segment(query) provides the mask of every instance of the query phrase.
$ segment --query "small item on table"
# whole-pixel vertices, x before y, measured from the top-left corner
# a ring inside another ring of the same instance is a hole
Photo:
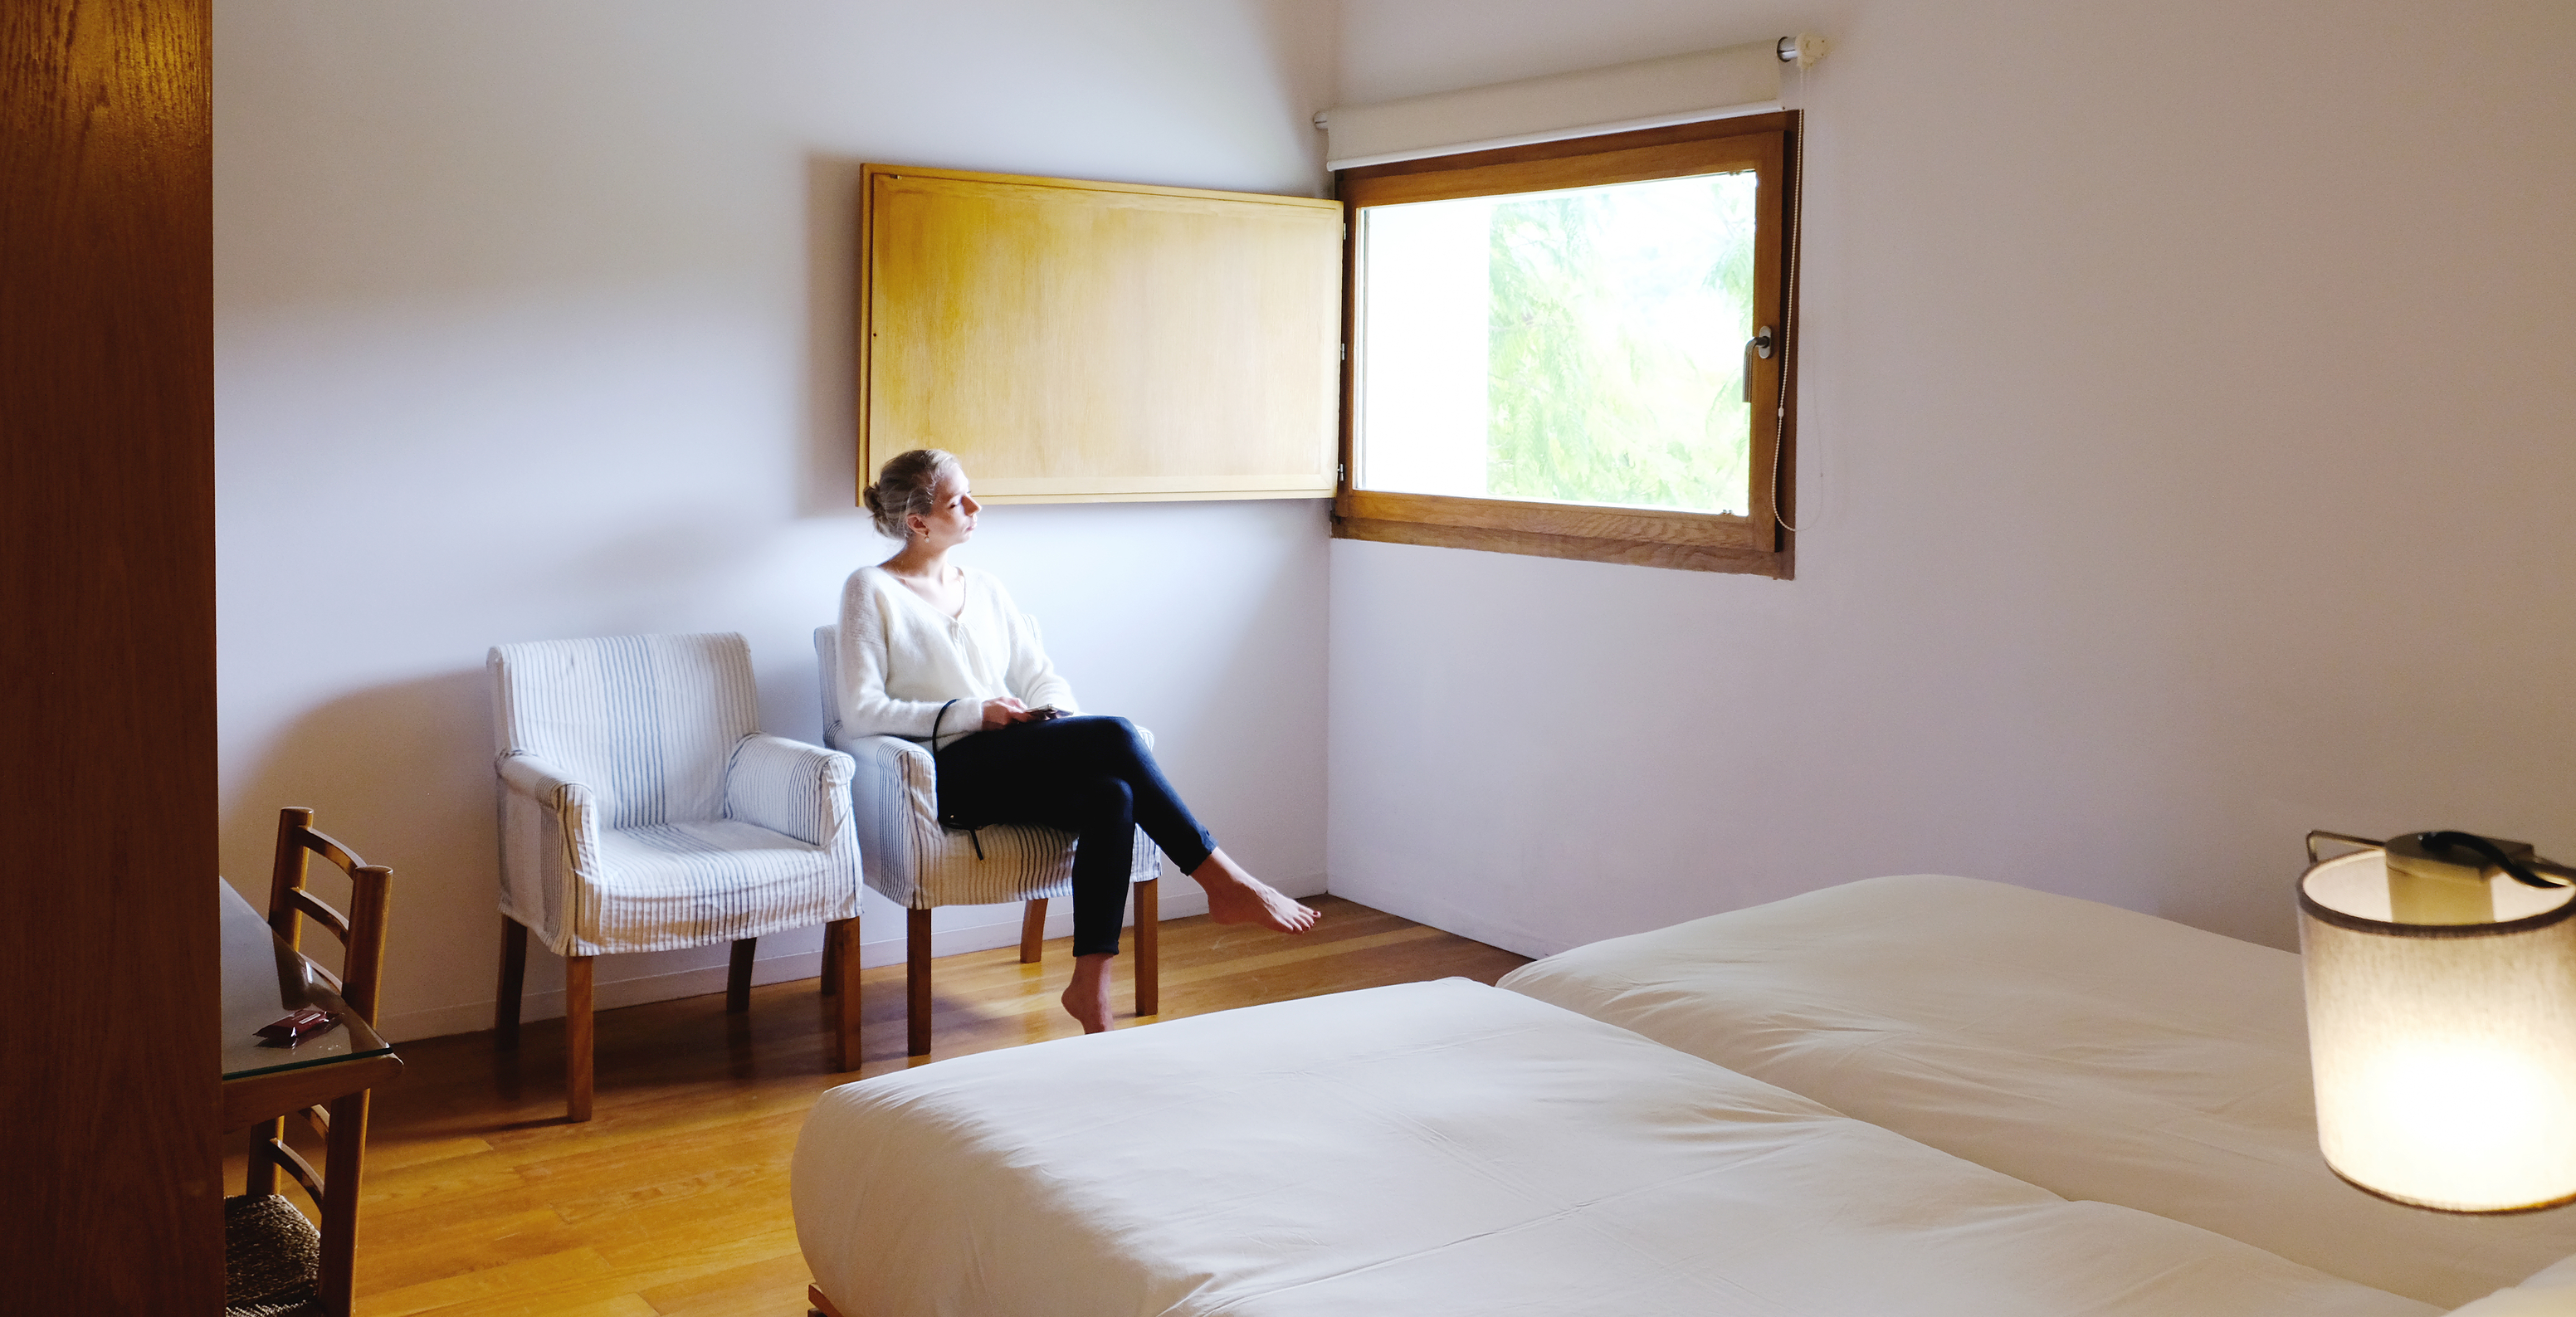
[[[304,1039],[336,1025],[336,1018],[330,1013],[318,1007],[308,1005],[281,1019],[257,1030],[258,1035],[268,1040],[267,1046],[293,1047]]]

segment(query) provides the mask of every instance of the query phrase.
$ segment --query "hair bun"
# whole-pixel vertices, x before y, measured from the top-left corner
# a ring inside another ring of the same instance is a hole
[[[955,463],[955,456],[938,449],[911,449],[885,462],[878,481],[862,486],[861,497],[880,533],[892,539],[907,538],[906,520],[910,515],[932,515],[935,511],[934,485],[941,471]]]

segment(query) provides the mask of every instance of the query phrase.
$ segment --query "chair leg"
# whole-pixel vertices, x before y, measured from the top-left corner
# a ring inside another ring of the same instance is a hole
[[[354,1285],[354,1261],[364,1148],[370,1104],[370,1091],[362,1090],[331,1102],[320,1231],[321,1247],[318,1298],[328,1317],[350,1317]]]
[[[276,1193],[277,1164],[269,1150],[270,1141],[284,1138],[283,1119],[272,1119],[253,1126],[251,1130],[245,1177],[245,1195],[256,1197]]]
[[[757,938],[735,939],[731,944],[731,961],[728,973],[726,1011],[730,1014],[746,1013],[750,1004],[751,977]]]
[[[1019,958],[1021,964],[1034,964],[1041,963],[1048,898],[1032,898],[1026,902]]]
[[[502,915],[501,960],[495,1008],[496,1045],[504,1049],[516,1048],[518,1042],[527,953],[527,928],[509,916]]]
[[[908,1055],[927,1056],[931,1050],[931,957],[932,911],[924,909],[908,910],[907,965],[908,1024]]]
[[[567,1088],[567,1118],[573,1122],[585,1122],[591,1119],[594,1075],[593,984],[594,956],[566,957],[566,1000],[565,1033]]]
[[[857,1068],[862,1054],[860,1044],[860,998],[858,941],[861,921],[855,917],[830,922],[826,925],[824,992],[835,999],[832,1011],[833,1043],[833,1071],[844,1074]]]
[[[1158,883],[1151,879],[1132,884],[1134,899],[1136,961],[1134,966],[1135,1008],[1138,1017],[1157,1015],[1159,1008],[1159,943]]]

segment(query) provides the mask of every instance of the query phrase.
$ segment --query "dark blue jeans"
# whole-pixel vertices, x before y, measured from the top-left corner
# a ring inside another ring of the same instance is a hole
[[[1078,834],[1073,867],[1074,955],[1116,954],[1128,892],[1133,830],[1140,828],[1184,874],[1197,869],[1211,856],[1216,843],[1182,803],[1131,723],[1122,717],[1074,716],[1044,722],[1018,723],[960,738],[936,754],[939,818],[945,827],[970,828],[999,823],[1036,823]]]

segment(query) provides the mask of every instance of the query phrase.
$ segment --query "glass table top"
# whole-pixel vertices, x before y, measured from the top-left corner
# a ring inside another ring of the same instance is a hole
[[[353,1013],[304,958],[276,937],[261,915],[228,883],[218,878],[221,906],[222,1023],[222,1078],[232,1080],[391,1053],[393,1048]],[[306,1005],[317,1006],[338,1016],[340,1023],[291,1046],[279,1046],[255,1032]]]

